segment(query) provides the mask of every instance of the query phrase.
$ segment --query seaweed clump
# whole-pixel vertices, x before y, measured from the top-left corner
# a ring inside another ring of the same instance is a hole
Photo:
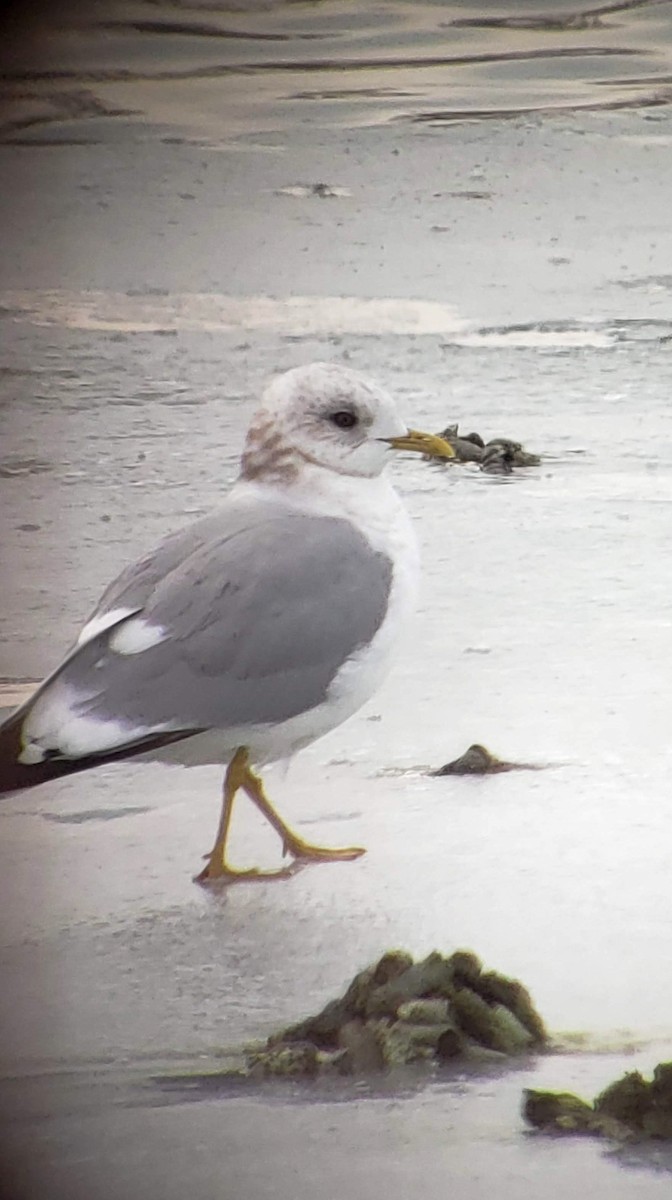
[[[570,1093],[556,1093],[527,1089],[524,1094],[523,1116],[530,1125],[544,1132],[554,1134],[580,1134],[611,1138],[618,1141],[629,1141],[647,1139],[672,1139],[672,1062],[664,1062],[655,1067],[652,1080],[648,1081],[638,1072],[629,1072],[606,1088],[591,1104]]]
[[[514,468],[536,466],[542,462],[540,456],[525,449],[521,443],[508,438],[500,437],[491,438],[486,442],[478,432],[460,435],[457,423],[448,426],[438,435],[452,447],[457,462],[479,464],[481,469],[487,473],[510,474]]]
[[[447,957],[435,951],[418,963],[406,952],[394,949],[356,975],[342,996],[329,1002],[320,1012],[270,1037],[264,1045],[247,1048],[248,1067],[252,1076],[313,1076],[326,1073],[363,1076],[410,1063],[443,1063],[455,1060],[497,1061],[545,1047],[547,1032],[523,984],[492,971],[484,971],[478,958],[469,951],[458,951]]]
[[[499,773],[514,770],[536,770],[541,768],[537,765],[529,763],[514,763],[498,759],[487,748],[480,744],[472,744],[461,756],[437,769],[428,772],[433,776],[458,775],[479,775]]]

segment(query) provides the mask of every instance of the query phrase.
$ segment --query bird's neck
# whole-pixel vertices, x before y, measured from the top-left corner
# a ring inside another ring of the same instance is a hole
[[[373,543],[383,548],[382,544],[388,542],[392,531],[399,532],[409,524],[406,511],[386,472],[373,477],[344,475],[304,462],[301,472],[292,480],[279,485],[271,481],[238,478],[231,493],[239,499],[254,498],[308,512],[338,517],[355,522]]]

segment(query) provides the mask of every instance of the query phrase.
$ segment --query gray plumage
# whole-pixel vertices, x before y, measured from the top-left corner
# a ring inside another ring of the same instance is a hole
[[[385,616],[392,575],[391,561],[372,547],[350,522],[332,517],[309,515],[267,502],[226,507],[163,541],[152,554],[127,569],[105,592],[96,614],[124,607],[138,611],[144,622],[165,629],[164,640],[140,653],[119,654],[109,646],[118,625],[81,646],[58,677],[77,696],[76,713],[98,719],[120,719],[130,732],[134,726],[188,730],[219,729],[284,721],[321,704],[341,665],[374,637]]]

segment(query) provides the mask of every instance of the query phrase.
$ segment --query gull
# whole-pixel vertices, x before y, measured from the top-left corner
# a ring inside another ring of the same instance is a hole
[[[359,847],[331,848],[308,843],[286,824],[267,798],[258,768],[287,759],[346,720],[372,696],[389,668],[404,622],[413,607],[418,575],[418,549],[409,517],[385,470],[390,449],[451,455],[450,447],[437,436],[407,429],[387,392],[358,373],[335,363],[315,363],[290,370],[271,382],[249,427],[237,479],[220,507],[162,541],[109,585],[66,658],[0,729],[0,794],[41,784],[59,776],[132,757],[189,765],[226,765],[219,827],[198,882],[285,877],[306,861],[352,860],[365,852]],[[235,796],[239,790],[247,795],[280,837],[289,865],[273,870],[234,867],[226,852]]]

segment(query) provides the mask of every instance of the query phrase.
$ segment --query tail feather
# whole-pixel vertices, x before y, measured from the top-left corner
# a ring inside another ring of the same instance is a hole
[[[25,709],[20,709],[6,720],[0,727],[0,795],[32,787],[79,769],[79,764],[73,761],[50,759],[31,765],[22,764],[18,759],[22,748],[21,731],[26,715]]]
[[[41,785],[54,779],[93,768],[97,766],[134,757],[170,743],[191,737],[203,731],[197,730],[180,731],[155,735],[103,755],[90,755],[76,759],[52,757],[36,764],[25,764],[18,761],[22,748],[21,730],[27,714],[27,706],[23,705],[0,726],[0,796]]]

